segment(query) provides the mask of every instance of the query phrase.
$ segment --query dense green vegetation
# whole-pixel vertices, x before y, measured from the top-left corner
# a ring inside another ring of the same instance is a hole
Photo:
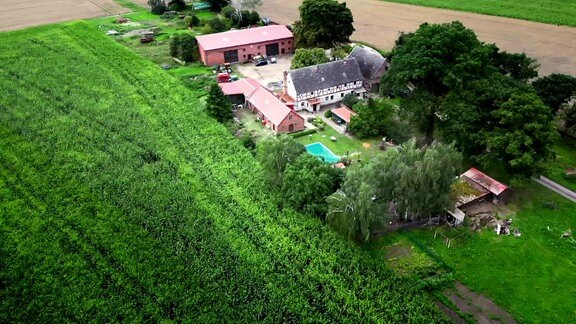
[[[0,34],[0,296],[0,322],[161,321],[191,319],[201,322],[234,321],[395,322],[441,322],[445,320],[425,294],[415,289],[411,280],[395,277],[391,271],[372,260],[372,256],[340,238],[316,219],[290,212],[279,213],[263,181],[258,164],[226,128],[205,115],[199,98],[205,93],[189,91],[167,73],[82,22]]]
[[[509,207],[510,211],[502,210],[501,218],[513,218],[513,227],[521,229],[522,237],[495,235],[494,231],[486,230],[475,234],[466,227],[457,231],[447,228],[442,231],[448,237],[453,238],[462,235],[451,243],[451,247],[447,248],[441,236],[435,237],[434,230],[413,231],[396,235],[407,238],[417,245],[424,248],[433,258],[439,258],[454,270],[454,276],[472,289],[483,294],[512,313],[516,321],[528,323],[571,323],[575,321],[576,298],[576,278],[573,274],[576,270],[576,241],[572,238],[561,238],[561,234],[570,229],[574,230],[574,220],[576,216],[576,210],[573,203],[541,186],[529,185],[515,190],[515,200]]]
[[[449,9],[463,11],[528,20],[552,24],[572,26],[576,26],[576,2],[572,0],[484,0],[480,1],[474,0],[383,0],[389,2],[393,2]]]

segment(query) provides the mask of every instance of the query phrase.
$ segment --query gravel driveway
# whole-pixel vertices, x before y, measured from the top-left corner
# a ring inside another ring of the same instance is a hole
[[[257,66],[253,63],[239,64],[233,66],[234,71],[245,77],[249,78],[253,78],[257,80],[264,86],[268,86],[269,83],[275,83],[279,82],[283,80],[283,72],[289,70],[291,62],[293,55],[283,55],[278,57],[278,62],[274,64],[268,64],[264,66]]]

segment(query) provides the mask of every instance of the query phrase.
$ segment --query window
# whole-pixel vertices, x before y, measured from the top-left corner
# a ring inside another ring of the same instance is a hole
[[[291,113],[288,118],[290,120],[294,119],[293,118],[293,116]]]
[[[244,48],[243,51],[244,52],[247,50]]]
[[[330,97],[330,100],[333,100],[334,98],[334,96],[332,94]]]
[[[291,41],[288,41],[288,44],[291,44]]]
[[[284,45],[284,42],[281,42],[281,45]]]
[[[246,55],[244,53],[243,58],[246,58]]]
[[[261,55],[260,51],[259,53],[258,51],[258,55]]]
[[[260,49],[260,46],[257,46],[257,49]]]
[[[305,103],[303,101],[301,104],[301,107],[304,107]]]
[[[345,97],[344,96],[344,93],[341,93],[341,98]]]
[[[328,101],[328,97],[325,97],[325,101]]]

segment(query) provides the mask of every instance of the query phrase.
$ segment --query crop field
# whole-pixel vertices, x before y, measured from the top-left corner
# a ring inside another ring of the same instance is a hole
[[[375,260],[371,254],[341,239],[317,219],[294,213],[279,213],[262,180],[257,162],[226,129],[205,115],[200,99],[205,93],[190,91],[171,75],[106,37],[84,22],[0,34],[0,322],[159,322],[164,320],[206,322],[304,322],[446,322],[427,294],[416,289],[412,279],[399,277]]]
[[[486,0],[479,1],[477,0],[385,0],[383,1],[415,5],[448,9],[498,16],[527,20],[551,24],[571,26],[576,27],[576,1],[570,0]]]

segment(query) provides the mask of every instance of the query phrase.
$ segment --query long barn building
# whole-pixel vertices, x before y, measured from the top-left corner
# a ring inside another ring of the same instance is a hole
[[[271,25],[267,26],[237,30],[199,36],[196,37],[198,42],[201,59],[205,65],[212,65],[226,63],[231,63],[248,61],[258,55],[271,56],[294,53],[294,40],[292,32],[285,25]]]

